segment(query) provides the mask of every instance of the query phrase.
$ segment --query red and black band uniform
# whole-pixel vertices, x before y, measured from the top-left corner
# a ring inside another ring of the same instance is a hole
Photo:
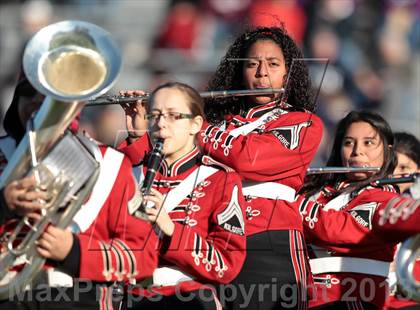
[[[390,185],[378,186],[372,184],[353,192],[337,194],[351,184],[345,182],[341,182],[334,186],[326,186],[312,197],[299,196],[297,200],[298,206],[303,218],[305,237],[309,245],[310,263],[315,285],[309,292],[312,298],[310,302],[310,308],[329,308],[382,309],[388,294],[388,284],[387,279],[390,263],[393,259],[396,247],[399,242],[420,231],[418,224],[420,214],[419,201],[408,200],[397,193],[394,187]],[[394,219],[387,219],[394,216]]]
[[[231,167],[241,175],[246,203],[247,255],[243,269],[233,283],[239,290],[240,286],[252,297],[246,301],[244,294],[237,294],[236,298],[227,306],[231,309],[237,309],[245,307],[252,309],[271,309],[288,308],[303,309],[307,307],[306,290],[310,275],[301,217],[296,207],[285,202],[294,200],[295,194],[302,186],[307,169],[316,152],[322,136],[323,125],[321,120],[315,115],[305,111],[295,110],[285,103],[272,102],[263,106],[257,106],[240,115],[227,117],[223,127],[206,124],[203,128],[200,141],[205,153]]]
[[[104,146],[99,146],[102,156],[100,172],[98,179],[90,196],[75,216],[72,224],[73,238],[73,245],[67,257],[61,262],[48,260],[42,273],[41,282],[35,283],[35,289],[25,293],[24,298],[17,301],[10,301],[2,305],[14,309],[22,309],[23,305],[28,309],[76,309],[112,309],[113,305],[119,304],[120,300],[113,300],[113,284],[127,282],[134,283],[152,275],[157,265],[157,257],[154,245],[157,241],[157,237],[150,233],[152,226],[148,223],[137,218],[129,213],[129,206],[138,203],[135,196],[137,185],[133,175],[131,161],[121,153],[111,148]],[[36,299],[37,293],[44,297],[48,292],[41,293],[45,286],[51,287],[50,299],[43,298],[42,302]],[[8,226],[13,227],[17,219],[11,219],[3,228]],[[42,288],[38,293],[36,288],[40,283]]]
[[[407,294],[402,291],[398,282],[396,272],[391,270],[389,275],[390,289],[390,295],[387,301],[387,309],[393,310],[396,309],[413,310],[419,308],[419,303],[411,299]],[[407,201],[409,201],[408,197],[409,198],[420,200],[419,192],[416,190],[419,186],[419,184],[415,183],[408,189],[403,193],[403,196],[407,197]],[[414,266],[413,273],[415,279],[420,282],[420,260],[418,257]]]
[[[156,228],[156,234],[161,237],[158,245],[159,257],[159,265],[147,287],[131,287],[128,293],[144,297],[136,302],[127,304],[127,308],[144,309],[160,309],[181,306],[188,309],[221,309],[221,305],[215,293],[215,286],[221,283],[225,284],[231,282],[238,274],[243,264],[245,257],[245,231],[244,218],[245,214],[240,177],[231,169],[200,153],[197,147],[177,160],[169,166],[163,160],[152,186],[166,197],[182,183],[192,180],[180,203],[177,203],[167,212],[176,226],[172,236],[163,236]],[[134,163],[141,163],[150,149],[149,137],[145,135],[133,144],[124,146],[123,150],[131,158]],[[206,167],[215,168],[215,172],[197,183],[196,174]],[[146,174],[146,167],[141,167],[142,175]],[[202,294],[208,297],[201,299]],[[168,197],[168,204],[172,203]]]

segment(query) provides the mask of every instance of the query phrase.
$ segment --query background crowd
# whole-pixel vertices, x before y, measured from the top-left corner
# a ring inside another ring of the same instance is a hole
[[[317,113],[322,119],[326,127],[322,146],[313,165],[324,164],[336,123],[350,111],[356,109],[372,110],[383,115],[395,131],[406,130],[420,137],[420,22],[420,2],[413,0],[390,0],[378,1],[356,0],[149,0],[30,0],[2,0],[0,6],[0,97],[2,117],[10,103],[25,42],[41,27],[60,20],[77,19],[92,22],[108,30],[119,43],[123,52],[124,66],[113,92],[123,89],[152,89],[163,81],[176,80],[190,84],[199,90],[203,89],[233,37],[247,25],[274,25],[283,22],[291,35],[302,48],[311,72],[311,76],[317,96]],[[82,116],[82,128],[99,141],[114,145],[123,135],[117,133],[125,127],[122,109],[118,107],[86,108]]]

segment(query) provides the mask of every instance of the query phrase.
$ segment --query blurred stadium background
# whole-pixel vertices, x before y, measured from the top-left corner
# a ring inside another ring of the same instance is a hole
[[[317,112],[323,120],[326,128],[322,146],[314,164],[323,164],[336,122],[352,109],[368,109],[380,113],[388,120],[395,131],[408,131],[420,138],[420,1],[416,0],[191,0],[19,0],[12,1],[0,0],[0,96],[2,117],[10,104],[25,43],[37,30],[48,24],[67,19],[77,19],[94,23],[108,30],[119,43],[123,52],[124,66],[113,92],[124,89],[138,89],[151,90],[162,81],[173,80],[183,81],[202,91],[234,36],[248,25],[274,25],[283,22],[290,33],[301,46],[308,61],[315,87],[320,87],[317,103]],[[125,126],[121,107],[86,108],[82,116],[82,128],[98,140],[111,145],[115,143],[115,132]]]

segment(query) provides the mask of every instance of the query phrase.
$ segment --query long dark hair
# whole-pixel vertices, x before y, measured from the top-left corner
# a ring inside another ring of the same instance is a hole
[[[378,133],[383,144],[384,158],[384,162],[379,172],[367,179],[353,184],[344,190],[346,192],[357,191],[373,181],[387,176],[393,173],[397,163],[396,155],[393,147],[394,143],[394,137],[391,129],[388,123],[378,114],[367,111],[352,111],[338,123],[331,153],[326,166],[333,167],[341,167],[342,165],[341,150],[344,137],[351,124],[358,122],[365,122],[371,125]],[[322,174],[307,182],[301,191],[309,194],[310,195],[321,189],[326,185],[334,185],[341,181],[345,180],[345,175],[341,174]]]
[[[292,72],[288,78],[287,89],[283,97],[292,107],[313,111],[315,107],[312,99],[311,86],[307,67],[303,60],[303,56],[301,51],[293,40],[287,33],[283,26],[277,26],[275,27],[264,27],[250,28],[240,35],[229,48],[226,54],[222,59],[214,75],[208,85],[208,90],[234,90],[243,89],[243,81],[242,72],[243,62],[232,60],[245,58],[250,47],[258,40],[271,40],[277,44],[282,50],[285,60],[286,69],[288,73]],[[223,99],[205,99],[205,111],[207,120],[214,123],[217,123],[224,119],[224,115],[234,115],[239,113],[244,107],[244,100],[238,100],[238,98],[231,97]]]

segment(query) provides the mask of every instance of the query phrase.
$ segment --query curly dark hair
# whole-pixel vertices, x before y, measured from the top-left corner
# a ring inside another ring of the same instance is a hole
[[[287,33],[284,27],[282,26],[248,28],[245,32],[240,35],[229,48],[226,54],[222,59],[214,75],[208,85],[208,90],[234,90],[243,89],[242,62],[231,60],[245,58],[250,47],[258,40],[271,40],[277,44],[282,50],[285,60],[285,64],[287,72],[293,72],[288,76],[287,86],[285,82],[286,91],[282,99],[295,108],[314,111],[315,105],[312,99],[311,85],[307,67],[303,60],[303,56],[301,51],[294,41]],[[234,97],[219,99],[211,99],[209,98],[205,100],[205,112],[208,121],[215,123],[222,121],[225,115],[236,115],[242,110],[247,109],[244,105],[244,101]]]

